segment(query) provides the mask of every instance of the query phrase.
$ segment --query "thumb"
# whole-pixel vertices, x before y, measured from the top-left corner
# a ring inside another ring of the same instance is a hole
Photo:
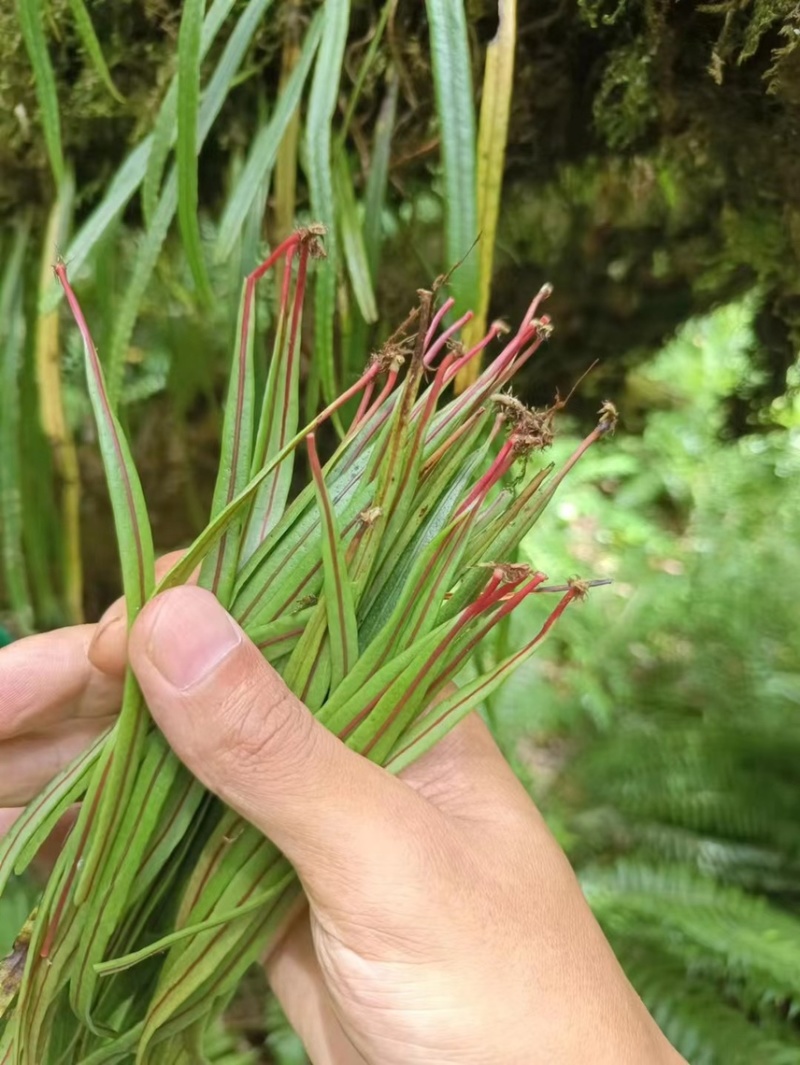
[[[374,862],[377,839],[383,847],[414,820],[413,808],[422,802],[408,787],[347,748],[311,715],[209,591],[186,585],[161,594],[146,605],[130,633],[129,658],[151,712],[177,755],[208,788],[263,832],[283,851],[312,892],[330,882],[331,867],[346,867],[360,855]]]

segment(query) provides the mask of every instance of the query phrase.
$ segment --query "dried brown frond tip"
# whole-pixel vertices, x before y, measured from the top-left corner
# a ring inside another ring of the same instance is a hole
[[[615,405],[610,401],[606,399],[601,406],[598,413],[600,413],[599,428],[604,432],[613,434],[617,424],[619,415]]]
[[[297,231],[301,243],[307,245],[311,259],[324,259],[327,255],[326,251],[322,243],[322,239],[328,231],[323,223],[312,223],[307,226],[299,228]]]
[[[547,339],[552,335],[554,327],[549,317],[544,314],[541,318],[533,320],[532,324],[534,327],[539,338],[543,339]]]
[[[515,433],[512,439],[512,444],[513,450],[516,455],[523,456],[527,455],[534,451],[539,451],[547,449],[552,445],[553,439],[553,432],[543,426],[541,431],[529,433]]]
[[[397,371],[401,368],[405,360],[403,353],[403,345],[387,341],[381,349],[370,356],[370,364],[377,364],[380,372]]]
[[[534,450],[543,450],[551,446],[554,437],[553,422],[558,405],[543,411],[528,408],[509,392],[493,394],[490,398],[501,415],[512,425],[514,434],[513,445],[516,454],[526,454]]]
[[[590,582],[581,579],[577,577],[572,577],[567,580],[567,585],[577,598],[584,599],[588,594],[590,586]]]
[[[501,572],[503,581],[511,583],[521,581],[529,577],[533,574],[533,570],[528,564],[522,563],[485,562],[478,564],[478,568],[483,568]]]
[[[530,413],[527,407],[520,401],[509,391],[505,393],[495,393],[490,396],[490,400],[495,406],[499,413],[516,425],[521,424]]]

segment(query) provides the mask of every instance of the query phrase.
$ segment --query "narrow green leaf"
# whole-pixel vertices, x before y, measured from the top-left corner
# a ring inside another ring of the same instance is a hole
[[[254,328],[253,321],[255,308],[253,304],[255,285],[252,276],[244,282],[236,332],[237,342],[236,353],[233,360],[223,425],[219,469],[215,488],[211,517],[215,517],[246,485],[251,469],[253,446],[255,390],[253,362]],[[202,564],[200,584],[211,589],[227,606],[233,589],[239,557],[239,539],[231,530],[225,534]]]
[[[91,1026],[98,978],[94,966],[103,958],[129,901],[133,878],[125,875],[125,868],[138,869],[153,838],[159,830],[175,779],[184,772],[161,734],[154,730],[148,735],[142,759],[121,818],[110,842],[106,868],[112,873],[97,880],[95,891],[86,903],[87,930],[78,947],[72,967],[70,998],[74,1012]]]
[[[174,168],[166,181],[152,224],[142,239],[136,254],[132,274],[116,314],[107,358],[109,399],[113,409],[117,406],[124,375],[124,369],[129,343],[142,301],[177,208],[178,198],[177,177]]]
[[[358,659],[358,645],[359,639],[353,592],[348,576],[346,561],[342,547],[343,541],[318,458],[314,436],[310,434],[307,439],[310,466],[317,494],[323,529],[322,542],[322,553],[324,576],[324,589],[331,654],[331,689],[335,690]]]
[[[4,888],[12,873],[21,874],[66,810],[86,789],[88,775],[98,758],[107,737],[105,733],[66,767],[32,800],[0,841],[0,892]]]
[[[225,261],[233,251],[248,213],[266,176],[273,168],[282,138],[298,105],[320,41],[324,25],[323,11],[318,11],[308,29],[298,61],[290,76],[270,118],[255,137],[244,168],[233,188],[223,213],[216,249],[216,260]]]
[[[21,32],[34,74],[36,94],[39,105],[43,130],[52,172],[56,183],[60,185],[65,175],[65,166],[62,147],[57,88],[53,69],[48,52],[44,28],[44,13],[41,0],[17,0],[16,7]]]
[[[177,82],[173,81],[170,86],[158,112],[152,133],[148,139],[149,145],[146,166],[142,182],[141,199],[146,231],[151,229],[158,204],[164,170],[175,140],[177,105]]]
[[[313,605],[265,624],[261,623],[247,627],[245,631],[269,662],[273,663],[282,656],[290,654],[305,630],[313,612]]]
[[[373,147],[364,196],[364,207],[362,227],[363,239],[373,291],[377,281],[383,235],[383,219],[388,181],[392,139],[394,131],[399,90],[399,79],[392,70],[388,77],[388,86],[375,123]],[[354,314],[349,334],[343,339],[345,353],[344,362],[344,372],[347,377],[364,364],[367,354],[368,326],[361,314]]]
[[[100,976],[115,973],[131,967],[156,954],[161,953],[182,940],[231,922],[256,910],[265,906],[283,892],[297,876],[290,868],[278,882],[251,898],[247,902],[197,923],[180,929],[133,953],[106,962],[94,964],[95,972]]]
[[[154,147],[152,134],[148,134],[130,153],[118,169],[110,183],[103,198],[86,220],[69,245],[65,256],[73,273],[77,274],[90,255],[98,241],[102,239],[119,216],[145,177],[151,152]],[[215,0],[203,22],[201,56],[205,56],[229,12],[236,0]],[[61,288],[55,283],[49,291],[43,309],[44,314],[53,309],[61,297]],[[176,86],[174,81],[169,89],[173,94],[172,110],[169,120],[174,140]],[[156,184],[158,186],[163,168],[163,160]],[[166,97],[161,110],[166,106]]]
[[[178,41],[177,130],[176,157],[178,176],[178,218],[185,251],[198,294],[203,303],[210,305],[213,297],[204,262],[198,218],[198,162],[199,146],[197,132],[197,121],[199,108],[202,22],[205,0],[187,0],[183,5]]]
[[[334,192],[345,260],[354,294],[363,319],[368,323],[376,322],[378,315],[370,269],[362,232],[361,223],[353,189],[353,182],[348,160],[344,150],[338,147],[334,150],[333,172]]]
[[[328,0],[324,7],[324,31],[310,92],[306,120],[306,170],[313,216],[327,227],[328,268],[317,274],[315,308],[315,353],[313,371],[319,374],[323,399],[330,404],[337,394],[334,354],[334,323],[339,265],[339,247],[336,229],[336,215],[331,156],[332,126],[336,108],[349,21],[350,7],[349,0]]]
[[[150,226],[141,243],[134,264],[133,272],[115,319],[115,327],[112,335],[108,360],[109,391],[114,405],[117,401],[123,378],[125,356],[141,303],[179,203],[179,192],[176,171],[174,167],[166,180]],[[212,79],[213,89],[204,94],[197,119],[198,139],[198,151],[204,142],[223,103],[228,86],[243,57],[249,39],[244,32],[239,32],[241,20],[219,60]]]
[[[0,539],[2,545],[3,576],[9,604],[15,621],[21,633],[29,634],[33,630],[34,614],[25,558],[23,537],[22,448],[20,417],[21,373],[24,348],[25,321],[22,300],[23,265],[30,229],[30,219],[26,216],[17,225],[13,244],[0,280],[0,389],[3,399],[0,409]]]
[[[177,90],[177,79],[173,79],[163,100],[154,125],[142,189],[142,202],[146,225],[149,229],[156,208],[164,169],[176,136]],[[200,62],[204,59],[236,0],[215,0],[203,22],[200,47]]]
[[[250,474],[256,473],[270,457],[278,453],[297,431],[299,418],[300,339],[309,253],[308,239],[299,240],[300,252],[296,282],[292,289],[292,263],[297,244],[288,248],[284,268],[284,278],[275,340],[268,378],[264,393]],[[248,516],[241,562],[249,559],[283,515],[290,490],[294,465],[294,453],[290,453],[259,488]],[[292,238],[287,238],[283,245],[288,245]]]
[[[363,237],[370,273],[374,285],[377,276],[383,232],[382,227],[388,181],[392,139],[394,131],[399,91],[399,77],[392,71],[388,74],[386,94],[382,102],[375,126],[373,148],[365,191],[364,206]]]
[[[66,267],[60,262],[54,269],[64,291],[83,341],[88,389],[98,432],[98,438],[114,515],[128,616],[133,621],[152,590],[154,581],[154,556],[151,532],[142,489],[127,442],[109,401],[101,366],[86,320],[67,278]]]
[[[478,136],[477,181],[478,230],[481,238],[478,250],[479,273],[475,317],[465,328],[463,340],[467,348],[471,347],[485,334],[491,289],[496,233],[499,214],[512,95],[516,41],[516,0],[499,0],[498,11],[499,19],[497,33],[487,46]],[[480,358],[475,358],[463,368],[457,387],[459,391],[476,381],[480,366]]]
[[[397,0],[385,0],[377,24],[371,34],[369,45],[361,63],[352,89],[349,94],[346,112],[339,135],[339,147],[343,148],[358,103],[360,99],[367,76],[373,67],[389,19],[397,7]]]
[[[69,0],[75,24],[84,47],[98,75],[112,97],[119,103],[125,103],[124,98],[115,85],[109,70],[87,8],[83,0]]]
[[[455,314],[461,314],[475,305],[477,293],[477,256],[468,254],[478,234],[475,167],[476,149],[474,100],[465,9],[462,0],[427,0],[426,6],[430,31],[430,40],[444,176],[444,195],[447,269],[461,263],[451,278],[450,287],[456,300]]]
[[[550,632],[555,622],[575,595],[569,591],[547,619],[537,634],[520,650],[507,657],[488,672],[467,683],[451,696],[440,703],[431,714],[417,721],[401,738],[385,763],[386,768],[391,772],[398,773],[426,752],[471,711],[490,695],[507,677],[536,651]]]

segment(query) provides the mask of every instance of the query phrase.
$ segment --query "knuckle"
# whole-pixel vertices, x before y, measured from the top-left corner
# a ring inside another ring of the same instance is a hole
[[[267,698],[257,684],[250,682],[239,689],[221,709],[223,718],[221,760],[223,765],[241,775],[262,772],[266,763],[276,760],[285,761],[288,754],[307,748],[312,718],[303,712],[288,689],[282,688]]]

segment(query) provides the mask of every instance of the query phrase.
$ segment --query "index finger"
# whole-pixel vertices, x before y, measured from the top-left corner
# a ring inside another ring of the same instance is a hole
[[[105,716],[118,708],[122,689],[119,679],[105,674],[93,666],[87,652],[97,626],[79,625],[25,638],[0,650],[0,741],[51,725],[56,722],[69,718]]]

